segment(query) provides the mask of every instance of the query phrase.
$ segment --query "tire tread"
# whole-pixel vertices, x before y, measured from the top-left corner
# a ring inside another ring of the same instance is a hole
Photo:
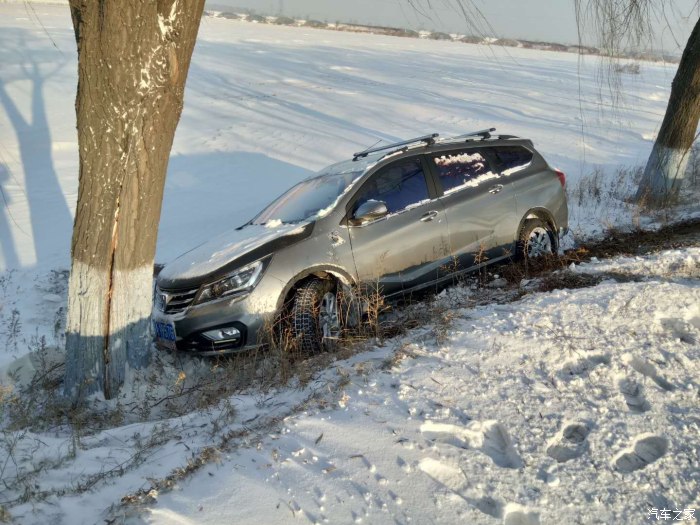
[[[302,353],[314,355],[322,351],[321,335],[319,331],[318,320],[318,310],[322,296],[330,290],[330,282],[317,279],[312,279],[301,285],[296,291],[291,314],[293,335]]]
[[[557,247],[556,236],[552,230],[552,226],[546,221],[539,218],[526,220],[521,227],[516,245],[516,256],[517,260],[528,260],[527,250],[527,239],[532,230],[538,227],[544,228],[548,233],[552,242],[552,247],[553,253],[556,253]]]

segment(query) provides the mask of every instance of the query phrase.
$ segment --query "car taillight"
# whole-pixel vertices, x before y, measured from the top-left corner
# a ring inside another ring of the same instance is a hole
[[[562,187],[564,188],[566,184],[566,177],[565,173],[558,169],[554,170],[558,178]]]

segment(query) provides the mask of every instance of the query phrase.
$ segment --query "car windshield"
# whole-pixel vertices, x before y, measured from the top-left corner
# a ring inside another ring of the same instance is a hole
[[[339,172],[335,171],[323,173],[313,178],[305,180],[290,189],[269,205],[256,217],[250,222],[254,224],[293,223],[323,217],[332,211],[339,199],[365,171],[364,169]]]

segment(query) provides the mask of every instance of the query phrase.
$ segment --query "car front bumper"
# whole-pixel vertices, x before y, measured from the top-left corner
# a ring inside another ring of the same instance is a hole
[[[256,288],[248,294],[190,306],[181,312],[169,314],[154,306],[152,316],[155,344],[162,349],[172,349],[156,336],[155,323],[164,323],[173,327],[175,335],[175,346],[177,350],[202,356],[215,356],[241,352],[261,347],[266,341],[273,328],[278,297],[282,291],[282,283],[273,278],[263,278]],[[216,340],[204,334],[218,331],[224,329],[228,331],[237,330],[240,336]]]

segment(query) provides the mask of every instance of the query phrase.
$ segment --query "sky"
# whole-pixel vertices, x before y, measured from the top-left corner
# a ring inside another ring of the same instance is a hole
[[[378,25],[386,25],[469,34],[474,34],[465,19],[455,8],[458,0],[413,0],[413,3],[423,7],[422,12],[412,8],[410,0],[207,0],[210,8],[223,5],[251,9],[261,14],[273,15],[282,14],[295,17],[317,19],[323,21],[357,22]],[[494,36],[571,43],[577,43],[578,39],[573,0],[473,0],[473,4],[480,10],[493,28]],[[676,41],[680,41],[684,45],[698,16],[698,9],[693,9],[697,0],[670,0],[666,13],[668,21],[660,21],[655,24],[657,37],[654,47],[672,51],[678,48]]]

